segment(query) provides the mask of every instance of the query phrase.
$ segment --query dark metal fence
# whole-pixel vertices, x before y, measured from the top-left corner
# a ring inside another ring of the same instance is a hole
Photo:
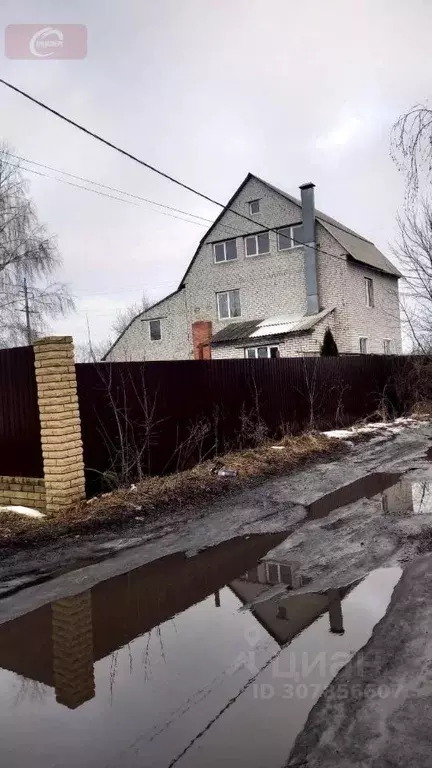
[[[0,475],[26,477],[43,477],[42,453],[36,383],[34,367],[34,352],[32,346],[12,349],[0,350]]]
[[[84,458],[88,476],[94,480],[112,472],[126,482],[137,473],[162,473],[194,465],[196,461],[234,447],[245,447],[264,434],[275,437],[287,431],[296,435],[304,429],[344,427],[375,413],[385,399],[387,405],[397,413],[399,406],[392,382],[394,358],[377,356],[346,356],[333,358],[294,358],[288,359],[156,362],[144,363],[80,364],[76,366],[84,448]]]

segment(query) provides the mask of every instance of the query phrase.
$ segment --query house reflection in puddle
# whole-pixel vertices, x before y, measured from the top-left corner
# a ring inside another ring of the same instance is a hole
[[[15,619],[0,625],[0,668],[14,672],[20,676],[54,688],[57,702],[73,710],[95,697],[94,664],[176,615],[214,594],[216,606],[220,605],[219,591],[242,570],[253,567],[263,556],[286,538],[285,532],[235,538],[190,557],[180,553],[165,557],[129,572],[97,584],[90,590],[75,596],[61,599]]]
[[[329,611],[330,631],[336,634],[343,634],[342,600],[359,581],[339,589],[332,589],[322,593],[304,593],[296,594],[288,593],[287,597],[279,594],[265,600],[265,595],[269,585],[284,584],[290,591],[303,586],[302,577],[296,572],[299,568],[299,564],[267,559],[229,585],[236,596],[246,605],[253,604],[250,608],[251,612],[270,635],[282,646],[289,642],[304,629],[325,613]]]
[[[383,511],[387,513],[399,514],[403,513],[416,514],[428,514],[432,513],[432,483],[426,482],[410,482],[406,480],[402,480],[384,492],[382,498]]]
[[[314,520],[326,517],[332,512],[338,509],[366,499],[380,499],[384,513],[401,514],[405,513],[416,514],[423,514],[432,513],[432,483],[426,482],[412,482],[401,478],[401,473],[374,472],[339,488],[319,498],[307,507],[307,519]]]

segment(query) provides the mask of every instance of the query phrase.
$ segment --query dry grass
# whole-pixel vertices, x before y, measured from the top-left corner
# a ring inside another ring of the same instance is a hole
[[[29,517],[8,511],[0,507],[0,538],[9,532],[25,531],[34,526],[40,524],[41,518],[35,518]]]
[[[432,416],[432,401],[420,401],[414,405],[410,413],[413,418],[423,419],[429,421]]]
[[[272,475],[286,473],[315,458],[333,454],[343,450],[342,442],[317,434],[308,434],[295,437],[286,437],[278,443],[259,448],[229,453],[219,459],[205,462],[190,470],[166,476],[149,477],[134,488],[116,490],[42,519],[28,518],[8,512],[0,512],[0,547],[30,546],[71,534],[83,534],[110,527],[123,525],[138,517],[149,523],[166,513],[172,516],[189,507],[202,506],[220,496],[246,487]],[[236,470],[237,476],[228,478],[219,477],[217,472],[223,466]]]

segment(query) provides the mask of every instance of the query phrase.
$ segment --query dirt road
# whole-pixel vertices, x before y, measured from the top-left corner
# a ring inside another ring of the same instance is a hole
[[[417,554],[419,541],[426,540],[432,527],[432,515],[397,510],[399,496],[407,491],[398,487],[396,498],[391,499],[391,486],[400,478],[414,484],[416,498],[425,482],[432,479],[432,466],[426,457],[432,438],[432,427],[426,425],[401,431],[398,435],[377,438],[356,445],[341,459],[309,466],[304,470],[268,480],[256,488],[223,499],[198,513],[170,518],[168,514],[156,527],[139,520],[120,536],[112,532],[93,536],[65,537],[55,544],[33,550],[18,552],[3,558],[0,564],[0,579],[3,598],[0,602],[0,623],[60,596],[76,594],[102,580],[174,552],[192,553],[239,535],[283,531],[291,535],[278,552],[278,556],[296,560],[306,580],[313,579],[313,590],[350,583],[378,566],[406,563]],[[382,500],[383,492],[388,507],[384,511]],[[362,480],[372,475],[372,481]]]

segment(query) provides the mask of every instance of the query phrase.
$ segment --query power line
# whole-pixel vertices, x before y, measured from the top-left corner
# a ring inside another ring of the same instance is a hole
[[[100,291],[94,291],[88,288],[84,289],[75,286],[75,291],[80,291],[84,295],[75,294],[75,298],[81,298],[85,299],[94,296],[116,296],[123,293],[129,293],[136,290],[141,296],[143,292],[142,288],[137,287],[136,284],[133,286],[126,287],[116,290],[117,289]],[[167,281],[166,283],[152,284],[151,285],[152,290],[158,288],[164,288],[167,286],[173,286],[178,285],[178,281]]]
[[[8,156],[27,163],[33,164],[51,171],[95,185],[153,205],[173,211],[202,220],[204,224],[170,214],[166,211],[153,211],[176,218],[189,223],[197,224],[200,226],[207,226],[213,223],[211,219],[164,204],[143,197],[108,185],[55,168],[8,152]],[[28,171],[62,183],[69,183],[64,180],[38,172],[31,168],[23,167],[23,171]],[[231,226],[226,224],[221,224],[222,228],[232,231],[238,232],[237,228]],[[90,189],[84,186],[70,183],[68,185],[94,192],[97,190]],[[130,201],[110,195],[105,196],[127,203]],[[14,167],[20,168],[21,166],[10,163],[6,160],[2,161]],[[103,195],[101,191],[99,194]]]
[[[67,180],[53,177],[31,168],[23,168],[24,171],[27,171],[37,175],[43,177],[80,189],[125,203],[137,207],[142,207],[137,203],[103,192],[99,190],[90,188],[83,185],[76,184]],[[155,211],[156,213],[160,213],[186,222],[206,227],[206,224],[188,219],[163,211]],[[4,163],[12,167],[19,168],[18,164],[7,162],[9,161],[3,159]]]
[[[74,127],[99,141],[114,150],[131,159],[150,170],[192,193],[200,196],[210,202],[220,206],[221,204],[209,197],[196,191],[195,189],[137,157],[94,132],[71,119],[27,93],[0,77],[0,82],[7,87],[23,96],[27,99],[58,117]]]
[[[33,173],[39,176],[63,183],[67,185],[88,191],[122,202],[139,207],[138,204],[134,203],[131,201],[127,200],[105,193],[80,185],[73,183],[63,179],[59,179],[48,175],[34,169],[28,168],[23,168],[23,170]],[[2,161],[12,167],[16,168],[20,168],[19,164],[9,162],[3,159]]]
[[[61,113],[0,77],[0,83],[19,94],[28,100],[37,105],[108,147],[131,159],[151,171],[182,188],[223,209],[228,210],[238,216],[256,225],[257,222],[244,214],[227,207],[222,203],[201,192],[141,159],[124,149],[113,143]],[[312,250],[346,262],[344,257],[335,255],[315,247],[309,246]],[[270,227],[266,227],[267,230],[277,234],[278,228]],[[293,243],[304,246],[304,243],[291,238]]]
[[[84,289],[75,286],[72,291],[72,295],[75,300],[89,300],[94,296],[111,296],[115,297],[121,293],[129,293],[134,290],[139,292],[140,296],[142,296],[143,290],[135,285],[127,287],[124,287],[118,290],[94,291],[88,288]],[[171,280],[156,284],[152,284],[152,289],[165,288],[168,286],[175,287],[179,282]],[[9,283],[9,287],[23,291],[23,285],[19,284]],[[0,296],[10,296],[10,291],[0,291]],[[12,303],[18,301],[22,301],[22,298],[15,298]],[[83,295],[81,295],[76,291],[84,291]]]
[[[98,186],[105,189],[139,200],[143,202],[167,209],[172,211],[200,219],[208,224],[213,224],[212,220],[202,216],[189,212],[161,203],[148,199],[134,193],[128,192],[124,190],[71,173],[21,156],[16,155],[8,152],[9,156],[21,161],[44,168],[53,172],[60,173],[71,178]]]

